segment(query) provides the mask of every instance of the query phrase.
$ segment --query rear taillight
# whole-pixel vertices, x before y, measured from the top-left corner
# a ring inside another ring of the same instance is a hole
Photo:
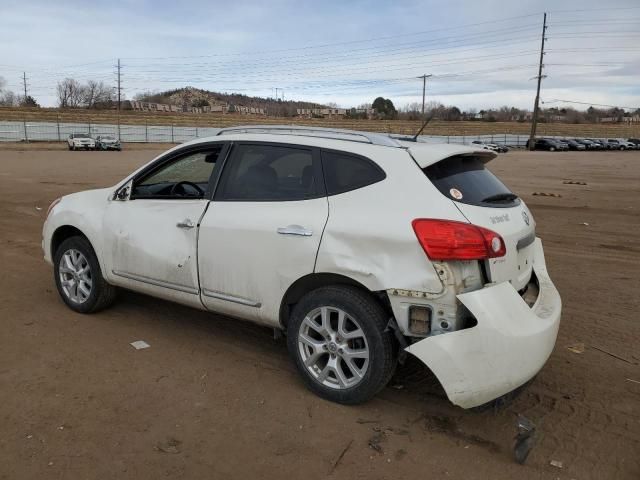
[[[454,221],[435,219],[417,219],[412,222],[413,228],[420,243],[428,257],[433,260],[479,260],[505,256],[506,248],[504,241],[500,235],[488,229],[467,223]]]

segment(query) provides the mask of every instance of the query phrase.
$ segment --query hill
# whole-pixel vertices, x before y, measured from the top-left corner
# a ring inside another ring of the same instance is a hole
[[[316,103],[290,100],[286,100],[249,96],[236,93],[222,93],[190,87],[176,89],[159,92],[144,92],[134,96],[134,100],[145,102],[173,105],[180,107],[199,107],[219,105],[238,106],[264,109],[267,116],[296,116],[296,109],[303,108],[322,108],[326,106]]]

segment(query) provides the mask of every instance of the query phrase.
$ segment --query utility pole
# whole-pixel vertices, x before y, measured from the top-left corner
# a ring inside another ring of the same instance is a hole
[[[23,77],[24,95],[24,101],[26,104],[27,94],[27,85],[26,72],[23,72]]]
[[[422,100],[422,116],[424,116],[425,110],[425,101],[426,83],[426,79],[432,76],[431,74],[428,75],[426,74],[423,75],[416,78],[422,78],[423,80]]]
[[[545,11],[543,19],[543,24],[540,55],[539,64],[539,68],[537,77],[537,90],[535,99],[531,130],[529,140],[529,150],[534,150],[535,146],[535,138],[537,126],[539,107],[539,102],[541,83],[543,77],[542,73],[545,42],[546,31],[547,27],[546,24],[547,14]]]
[[[121,99],[121,63],[118,57],[117,64],[117,123],[118,137],[118,141],[120,141],[120,121]]]

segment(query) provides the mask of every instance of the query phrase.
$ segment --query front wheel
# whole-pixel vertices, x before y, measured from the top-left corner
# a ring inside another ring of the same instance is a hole
[[[549,150],[550,152],[554,152],[556,150],[555,147],[550,147]]]
[[[381,306],[366,292],[350,286],[330,286],[315,290],[304,296],[294,308],[287,327],[287,342],[289,351],[307,387],[322,398],[344,404],[358,404],[370,399],[386,386],[395,371],[396,363],[396,346],[392,333],[386,329],[389,317]]]
[[[99,263],[95,253],[90,243],[84,236],[74,236],[63,241],[56,251],[54,257],[54,274],[57,289],[62,299],[71,309],[80,313],[92,313],[108,307],[114,302],[116,295],[116,288],[105,281],[102,275]]]

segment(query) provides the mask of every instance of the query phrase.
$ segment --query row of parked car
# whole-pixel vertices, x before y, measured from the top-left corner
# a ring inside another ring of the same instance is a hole
[[[594,150],[636,150],[640,149],[640,139],[635,138],[625,139],[599,139],[583,138],[561,139],[544,137],[535,140],[534,150],[560,151],[573,150],[577,151]],[[526,147],[529,148],[529,141],[527,141]]]
[[[87,150],[114,150],[121,151],[122,148],[121,143],[118,139],[112,136],[104,135],[97,136],[95,139],[88,134],[84,133],[73,133],[69,135],[67,142],[69,150],[78,150],[82,149]]]

